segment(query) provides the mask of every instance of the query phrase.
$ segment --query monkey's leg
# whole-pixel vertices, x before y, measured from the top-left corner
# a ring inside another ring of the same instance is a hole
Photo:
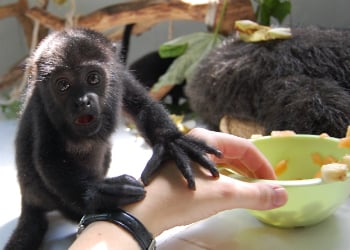
[[[18,224],[10,239],[5,247],[5,250],[39,250],[40,246],[46,231],[48,227],[48,222],[44,211],[38,208],[22,203],[22,211],[19,219]]]

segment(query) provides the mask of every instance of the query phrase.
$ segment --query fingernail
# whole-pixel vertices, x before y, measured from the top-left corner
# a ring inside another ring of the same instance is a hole
[[[273,187],[274,193],[273,200],[273,204],[278,207],[279,207],[285,204],[287,200],[287,193],[285,189],[281,187]]]

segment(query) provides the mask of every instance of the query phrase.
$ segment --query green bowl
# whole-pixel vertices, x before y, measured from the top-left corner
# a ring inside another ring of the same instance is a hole
[[[255,217],[264,223],[278,227],[287,228],[310,226],[318,223],[324,220],[328,217],[346,200],[350,193],[350,173],[348,172],[346,180],[337,182],[327,183],[323,182],[321,178],[314,178],[315,174],[320,170],[320,165],[315,163],[312,158],[312,154],[317,153],[324,157],[331,156],[339,160],[346,154],[350,154],[350,148],[338,148],[339,139],[328,137],[324,138],[316,135],[297,135],[286,137],[276,137],[266,136],[251,140],[257,147],[267,158],[273,166],[282,160],[288,160],[287,169],[282,174],[278,176],[278,180],[268,180],[247,178],[232,174],[231,177],[240,179],[251,182],[259,182],[276,183],[285,187],[288,193],[288,202],[282,207],[270,210],[249,210]]]

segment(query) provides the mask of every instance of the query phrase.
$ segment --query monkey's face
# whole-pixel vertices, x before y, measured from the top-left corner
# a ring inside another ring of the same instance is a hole
[[[110,42],[101,35],[92,31],[76,29],[78,30],[57,33],[45,40],[39,47],[34,55],[35,71],[36,77],[39,81],[40,95],[48,115],[54,126],[60,131],[69,136],[78,137],[87,137],[96,135],[102,137],[114,130],[115,126],[118,109],[120,105],[122,93],[122,85],[121,81],[116,74],[116,69],[117,65],[115,52]]]
[[[85,135],[89,136],[98,132],[101,127],[104,117],[102,117],[102,111],[105,107],[104,106],[106,83],[107,79],[104,70],[100,66],[94,65],[86,65],[74,69],[66,70],[59,69],[52,73],[49,83],[50,91],[57,109],[61,110],[63,117],[63,122],[75,133],[79,135]]]

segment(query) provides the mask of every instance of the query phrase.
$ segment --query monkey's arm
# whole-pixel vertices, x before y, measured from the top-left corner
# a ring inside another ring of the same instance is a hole
[[[188,135],[182,134],[171,120],[168,114],[162,105],[150,98],[146,90],[135,80],[130,76],[126,76],[126,81],[124,85],[125,89],[123,100],[123,107],[126,112],[132,116],[138,128],[153,149],[153,154],[151,158],[148,162],[141,176],[142,181],[146,185],[149,183],[153,174],[161,165],[165,160],[174,159],[178,167],[187,181],[189,188],[195,189],[195,183],[191,166],[191,159],[210,171],[214,177],[218,177],[219,173],[215,165],[206,155],[207,153],[221,156],[221,152],[216,149],[209,146],[205,143]]]

